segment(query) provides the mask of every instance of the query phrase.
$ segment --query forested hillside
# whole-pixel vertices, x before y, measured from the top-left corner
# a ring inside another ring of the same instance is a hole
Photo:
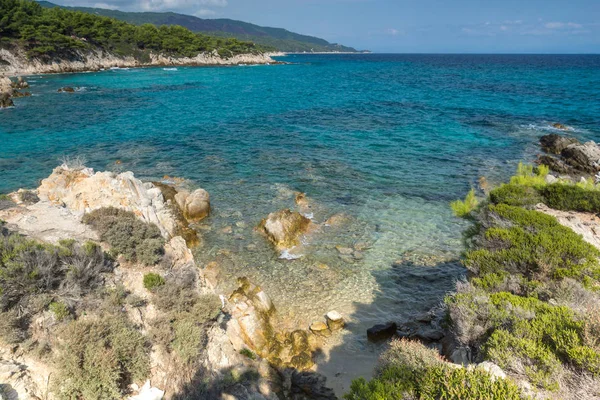
[[[279,51],[290,52],[331,52],[335,51],[342,52],[356,52],[356,49],[338,44],[333,44],[323,39],[311,36],[296,33],[280,28],[264,27],[245,22],[228,19],[203,19],[192,16],[169,12],[125,12],[100,8],[66,7],[62,8],[90,13],[103,16],[107,16],[138,25],[149,23],[157,25],[179,25],[187,28],[192,31],[219,37],[235,38],[239,40],[250,41],[260,45],[273,47]],[[45,7],[51,8],[60,6],[49,2],[43,1],[39,3]]]
[[[141,60],[148,58],[150,53],[159,53],[167,55],[193,57],[203,52],[211,52],[215,50],[223,57],[246,53],[255,54],[273,49],[248,42],[244,42],[230,38],[222,38],[195,33],[183,27],[174,25],[157,26],[150,24],[135,25],[112,18],[59,8],[47,8],[34,1],[26,0],[0,0],[0,46],[5,47],[18,46],[26,50],[28,58],[49,59],[56,57],[65,57],[76,54],[79,50],[103,50],[121,56],[132,56]]]

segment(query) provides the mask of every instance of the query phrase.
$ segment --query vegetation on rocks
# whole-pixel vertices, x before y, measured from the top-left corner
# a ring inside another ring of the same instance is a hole
[[[88,13],[57,8],[44,8],[35,1],[25,0],[0,0],[0,45],[18,45],[25,48],[29,57],[42,59],[48,61],[55,57],[66,57],[73,56],[79,51],[101,50],[123,56],[133,56],[143,61],[152,53],[158,53],[166,55],[194,57],[200,53],[216,51],[222,56],[227,57],[244,53],[259,53],[265,49],[248,42],[244,42],[230,38],[221,38],[198,34],[180,26],[172,25],[163,25],[159,27],[148,23],[138,26],[110,18]]]
[[[150,291],[153,291],[157,288],[165,284],[165,280],[164,279],[161,275],[154,273],[149,273],[144,276],[143,280],[143,284],[146,289]]]
[[[451,203],[451,207],[455,215],[459,217],[464,217],[468,216],[471,212],[475,210],[478,204],[476,197],[475,190],[471,189],[463,201],[457,200]]]
[[[426,348],[419,343],[407,341],[397,341],[392,343],[390,350],[383,354],[375,378],[368,382],[361,378],[354,381],[349,392],[344,398],[348,400],[410,399],[439,399],[456,400],[483,399],[512,400],[521,399],[520,391],[516,385],[509,380],[501,379],[495,379],[486,371],[479,369],[454,368],[441,360],[436,350]]]
[[[120,254],[127,260],[133,262],[139,262],[148,265],[155,265],[161,260],[164,253],[164,240],[161,235],[159,228],[155,225],[142,222],[133,213],[112,207],[95,210],[89,213],[84,216],[83,222],[91,226],[98,232],[101,240],[107,243],[115,254]]]

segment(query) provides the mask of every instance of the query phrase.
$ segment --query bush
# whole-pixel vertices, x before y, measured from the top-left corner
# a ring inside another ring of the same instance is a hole
[[[146,379],[150,371],[148,349],[143,335],[132,327],[125,319],[117,316],[111,316],[98,320],[76,321],[69,324],[61,336],[64,341],[57,363],[58,378],[54,381],[60,385],[57,389],[60,398],[65,399],[115,400],[123,398],[128,385],[134,382],[139,383]]]
[[[40,243],[9,232],[0,233],[0,311],[7,311],[16,307],[27,314],[31,307],[30,300],[36,296],[44,294],[56,294],[69,307],[74,305],[84,296],[102,285],[104,281],[102,274],[111,271],[114,267],[114,262],[98,247],[88,248],[69,241],[63,241],[61,246],[54,246]]]
[[[473,272],[481,277],[487,274],[520,274],[528,279],[544,281],[569,277],[582,281],[590,280],[597,281],[600,277],[600,265],[598,261],[600,251],[570,229],[559,224],[554,217],[538,212],[500,204],[488,207],[489,218],[496,221],[504,221],[498,224],[510,227],[490,227],[485,232],[481,248],[467,252],[464,264]]]
[[[463,218],[471,214],[472,211],[474,211],[478,204],[475,194],[475,190],[471,189],[463,201],[457,200],[451,203],[451,207],[455,215],[455,216]]]
[[[511,184],[505,184],[495,189],[490,192],[490,201],[494,204],[506,204],[512,206],[518,206],[522,207],[535,205],[544,201],[542,197],[535,188],[527,186]]]
[[[514,185],[518,185],[538,187],[544,186],[546,183],[545,177],[549,174],[549,166],[541,165],[536,168],[530,165],[526,165],[522,163],[519,163],[516,175],[510,179],[510,184]]]
[[[53,302],[49,304],[48,308],[55,316],[58,321],[61,321],[67,318],[71,315],[71,313],[69,309],[64,303],[60,302]]]
[[[419,343],[404,341],[393,343],[392,349],[384,353],[382,357],[383,361],[374,379],[368,382],[362,378],[353,381],[349,393],[343,397],[347,400],[417,399],[446,399],[451,400],[500,399],[504,400],[521,399],[520,392],[517,386],[509,380],[492,378],[488,373],[482,370],[451,367],[440,360],[435,351],[427,349]]]
[[[112,250],[118,254],[122,254],[126,260],[133,262],[137,261],[149,265],[155,265],[161,260],[164,253],[164,240],[161,235],[159,228],[153,224],[147,224],[139,220],[132,212],[126,211],[112,207],[95,210],[90,213],[84,215],[83,222],[91,226],[99,233],[101,240],[109,244]]]
[[[244,349],[240,350],[240,354],[252,360],[254,360],[257,358],[256,354],[247,348],[242,348]]]
[[[143,283],[144,286],[147,290],[152,291],[158,287],[163,285],[165,284],[165,280],[164,279],[161,275],[153,273],[150,273],[145,275],[144,274]]]
[[[552,208],[560,210],[587,212],[597,213],[600,212],[600,191],[586,189],[576,185],[572,185],[557,183],[556,184],[548,185],[540,190],[546,205]]]

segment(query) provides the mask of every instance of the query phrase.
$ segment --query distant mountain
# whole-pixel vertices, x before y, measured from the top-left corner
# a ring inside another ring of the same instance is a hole
[[[203,19],[192,16],[170,12],[125,12],[100,8],[72,7],[61,6],[45,1],[38,2],[44,7],[59,7],[113,18],[138,25],[149,23],[156,25],[180,25],[193,31],[215,36],[228,37],[246,41],[251,41],[259,45],[270,46],[284,52],[358,52],[354,48],[332,43],[320,38],[294,33],[282,28],[263,27],[249,23],[228,19]]]

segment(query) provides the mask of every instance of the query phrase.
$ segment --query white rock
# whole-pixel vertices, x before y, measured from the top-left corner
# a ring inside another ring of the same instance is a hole
[[[129,400],[161,400],[164,396],[164,391],[154,387],[151,387],[149,379],[140,390],[137,396],[129,397]]]
[[[492,380],[501,379],[506,379],[506,373],[499,366],[494,363],[487,361],[486,361],[479,364],[477,364],[476,368],[487,372],[491,375],[492,379]]]

